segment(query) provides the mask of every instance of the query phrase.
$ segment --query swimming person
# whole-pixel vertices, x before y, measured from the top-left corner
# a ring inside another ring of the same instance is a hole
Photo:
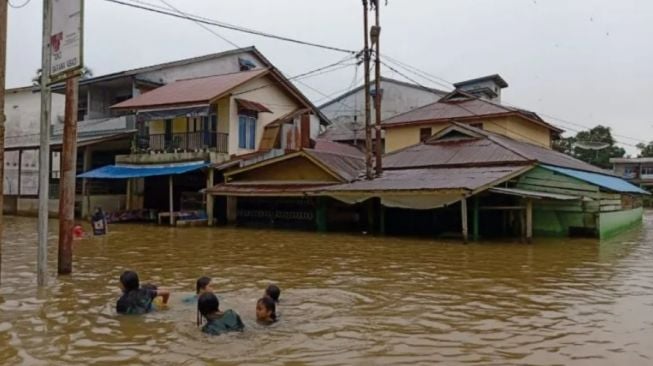
[[[208,322],[201,328],[202,332],[213,335],[219,335],[226,332],[241,331],[244,329],[244,324],[238,314],[231,309],[224,312],[220,312],[219,307],[219,301],[216,295],[210,292],[205,292],[199,296],[197,308],[202,317]],[[201,325],[201,317],[198,321],[198,326]]]
[[[118,300],[116,304],[116,311],[120,314],[144,314],[154,310],[153,302],[156,297],[160,296],[164,305],[167,304],[169,297],[169,291],[158,288],[154,285],[148,284],[141,287],[137,273],[133,271],[124,271],[120,277],[120,286],[123,292],[122,296]]]
[[[271,324],[277,321],[276,307],[276,303],[272,298],[268,296],[264,296],[257,301],[256,308],[256,317],[258,322],[264,324]]]
[[[280,294],[281,290],[278,286],[274,284],[270,284],[266,289],[264,295],[269,297],[275,301],[275,303],[279,303]]]
[[[206,292],[213,292],[212,286],[212,279],[206,276],[203,276],[197,279],[195,288],[197,292],[193,295],[186,297],[181,301],[188,304],[197,302],[198,297],[202,294]]]

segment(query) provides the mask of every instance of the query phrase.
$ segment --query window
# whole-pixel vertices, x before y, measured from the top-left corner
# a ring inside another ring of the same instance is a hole
[[[429,128],[420,128],[420,141],[422,142],[426,140],[432,136],[432,131],[431,127],[427,127]]]
[[[256,139],[255,137],[256,133],[256,118],[250,116],[240,115],[239,118],[239,148],[250,149],[255,149]]]
[[[641,170],[641,174],[642,176],[649,175],[653,175],[653,167],[642,167]]]
[[[474,123],[470,124],[470,126],[478,129],[483,129],[483,123]]]

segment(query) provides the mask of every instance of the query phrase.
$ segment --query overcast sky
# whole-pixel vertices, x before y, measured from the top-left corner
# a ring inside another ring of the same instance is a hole
[[[601,123],[612,127],[619,141],[630,145],[642,140],[653,140],[653,119],[648,108],[653,98],[653,49],[650,38],[653,34],[653,0],[389,0],[387,6],[382,7],[382,53],[450,82],[498,73],[511,85],[503,93],[503,101],[540,113],[542,117],[570,132],[581,127],[569,123],[591,126]],[[99,0],[86,0],[85,39],[85,63],[97,75],[230,49],[231,45],[189,21],[143,11]],[[166,0],[181,10],[217,20],[295,38],[351,49],[362,49],[362,8],[360,0]],[[7,87],[28,85],[40,63],[40,44],[42,1],[32,0],[26,7],[9,10],[8,62]],[[285,75],[295,75],[342,59],[347,55],[216,28],[216,32],[240,46],[256,45]],[[298,85],[312,100],[322,103],[326,95],[348,88],[353,79],[355,66],[349,67],[304,81],[319,92]],[[444,88],[426,79],[418,79],[423,85]],[[389,70],[384,70],[384,76],[403,78]],[[162,7],[160,0],[144,0]],[[10,0],[15,6],[28,0]],[[635,148],[625,146],[631,154]]]

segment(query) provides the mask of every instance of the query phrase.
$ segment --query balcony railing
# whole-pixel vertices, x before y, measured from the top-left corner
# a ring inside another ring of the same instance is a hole
[[[198,131],[196,132],[190,132],[167,134],[153,134],[142,136],[137,136],[136,147],[137,152],[160,151],[168,152],[183,151],[193,151],[205,149],[222,153],[228,153],[228,134],[205,131]]]

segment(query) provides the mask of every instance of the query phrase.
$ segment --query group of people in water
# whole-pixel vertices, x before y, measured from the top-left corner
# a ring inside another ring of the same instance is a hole
[[[242,331],[245,327],[239,314],[232,310],[221,311],[219,301],[211,286],[211,278],[203,276],[196,281],[195,294],[185,298],[181,301],[188,304],[197,304],[197,324],[204,333],[215,335],[233,331]],[[130,314],[135,315],[148,313],[156,309],[157,299],[163,307],[168,303],[170,292],[151,284],[140,284],[138,274],[133,271],[124,271],[120,277],[120,286],[122,293],[116,304],[116,311],[120,314]],[[259,323],[268,325],[277,321],[276,307],[280,297],[280,290],[278,286],[271,284],[266,289],[264,295],[256,302],[256,318]]]

